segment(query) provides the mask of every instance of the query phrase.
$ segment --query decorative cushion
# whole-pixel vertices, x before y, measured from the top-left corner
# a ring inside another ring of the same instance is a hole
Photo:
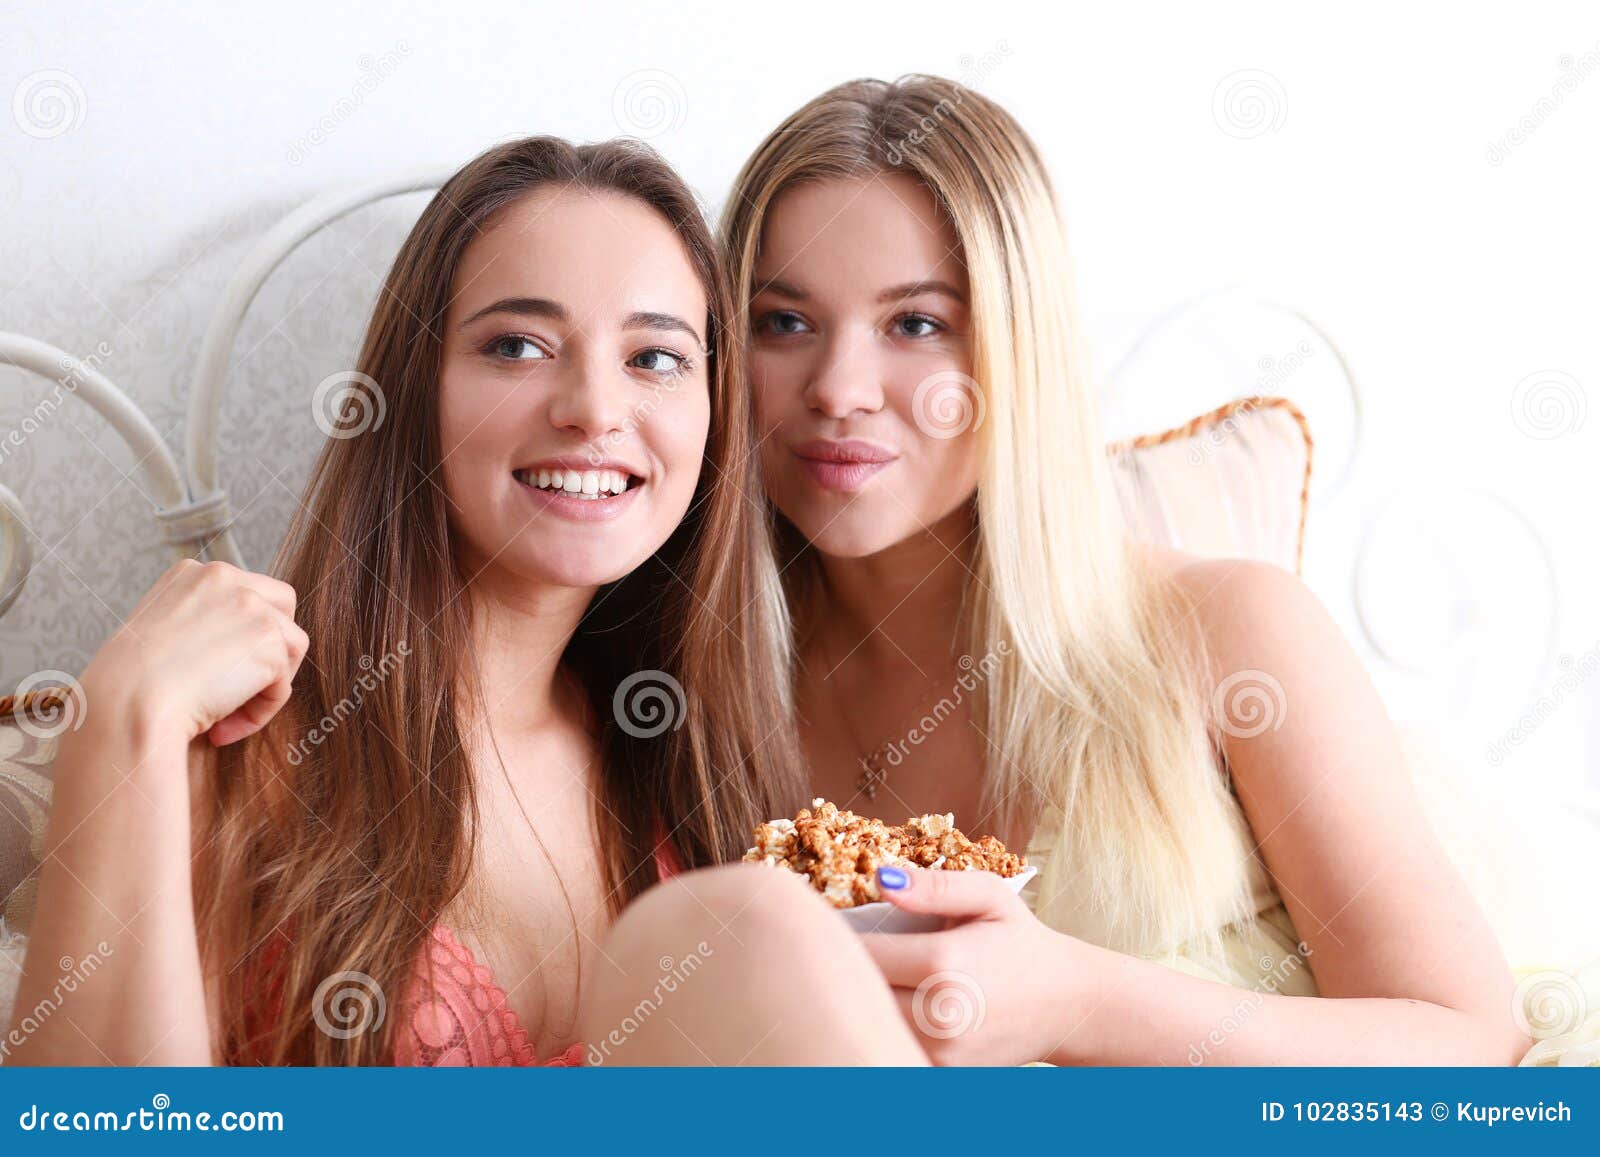
[[[52,788],[51,774],[57,739],[18,725],[9,715],[0,724],[0,927],[24,932],[31,921],[38,884],[36,867],[42,853],[47,812]]]
[[[1236,400],[1169,431],[1136,437],[1108,448],[1118,496],[1131,536],[1207,557],[1246,557],[1267,560],[1297,574],[1301,567],[1312,458],[1312,442],[1305,416],[1284,397],[1252,397]]]

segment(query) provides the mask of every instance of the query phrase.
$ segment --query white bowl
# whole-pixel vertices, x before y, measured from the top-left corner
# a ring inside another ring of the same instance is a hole
[[[908,933],[938,931],[944,927],[946,918],[942,916],[907,913],[886,900],[839,910],[853,930],[859,933]],[[1005,878],[1005,882],[1018,894],[1037,873],[1037,866],[1028,866],[1015,876]]]

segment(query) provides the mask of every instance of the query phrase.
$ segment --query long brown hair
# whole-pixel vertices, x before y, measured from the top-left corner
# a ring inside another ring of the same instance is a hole
[[[299,1064],[392,1064],[396,1009],[368,1031],[349,1034],[332,999],[399,1002],[409,989],[431,927],[468,883],[476,826],[472,761],[463,724],[485,700],[474,662],[468,594],[436,472],[441,460],[437,389],[442,331],[458,261],[492,215],[547,183],[623,193],[657,209],[678,232],[707,296],[711,425],[700,482],[685,523],[644,567],[599,591],[562,657],[596,708],[603,765],[594,814],[612,912],[657,880],[652,854],[663,836],[685,867],[720,862],[741,852],[756,821],[791,811],[800,792],[778,615],[783,614],[767,527],[751,497],[759,492],[747,393],[738,377],[730,293],[710,230],[692,192],[652,149],[631,140],[579,146],[541,135],[491,148],[456,173],[429,203],[400,249],[377,301],[356,368],[380,388],[386,417],[359,435],[327,441],[273,569],[298,593],[297,618],[311,639],[289,703],[267,728],[220,754],[195,879],[201,949],[220,1009],[219,1046],[226,1059]],[[671,727],[619,726],[612,705],[625,680],[641,672],[666,695]],[[359,396],[346,402],[346,415],[377,400]]]

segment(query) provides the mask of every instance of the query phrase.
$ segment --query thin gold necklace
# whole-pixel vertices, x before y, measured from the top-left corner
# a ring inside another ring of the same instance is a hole
[[[844,707],[837,686],[830,675],[823,678],[829,685],[829,692],[836,714],[843,723],[847,735],[858,754],[858,761],[863,770],[856,780],[857,790],[865,793],[869,801],[875,800],[878,788],[887,785],[888,775],[887,754],[896,741],[892,738],[887,740],[869,752],[865,752],[865,746]],[[936,681],[935,677],[929,677],[921,693],[923,697],[932,689]],[[842,667],[844,660],[834,667],[834,674]]]

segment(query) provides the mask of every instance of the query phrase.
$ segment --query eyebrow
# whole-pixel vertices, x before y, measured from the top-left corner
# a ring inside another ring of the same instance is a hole
[[[461,324],[460,328],[465,328],[481,318],[496,313],[508,313],[524,316],[548,318],[552,320],[565,321],[569,316],[567,310],[557,302],[545,298],[516,297],[500,299],[471,314]]]
[[[550,299],[530,297],[513,297],[500,299],[474,312],[461,323],[460,328],[465,328],[483,317],[497,313],[508,313],[522,316],[546,318],[564,322],[569,320],[570,314],[564,306]],[[669,313],[650,311],[634,311],[623,320],[623,329],[646,329],[681,332],[691,337],[701,349],[705,349],[705,344],[695,329],[686,321]]]
[[[703,351],[707,347],[695,329],[682,319],[674,315],[659,312],[637,311],[624,318],[623,329],[648,329],[681,332],[691,337]]]
[[[878,295],[876,300],[880,303],[891,303],[922,294],[931,293],[944,295],[961,304],[966,304],[966,294],[957,287],[946,281],[935,279],[908,282],[887,288]],[[798,286],[775,278],[762,283],[757,287],[755,295],[769,292],[797,301],[808,300],[811,295]]]

